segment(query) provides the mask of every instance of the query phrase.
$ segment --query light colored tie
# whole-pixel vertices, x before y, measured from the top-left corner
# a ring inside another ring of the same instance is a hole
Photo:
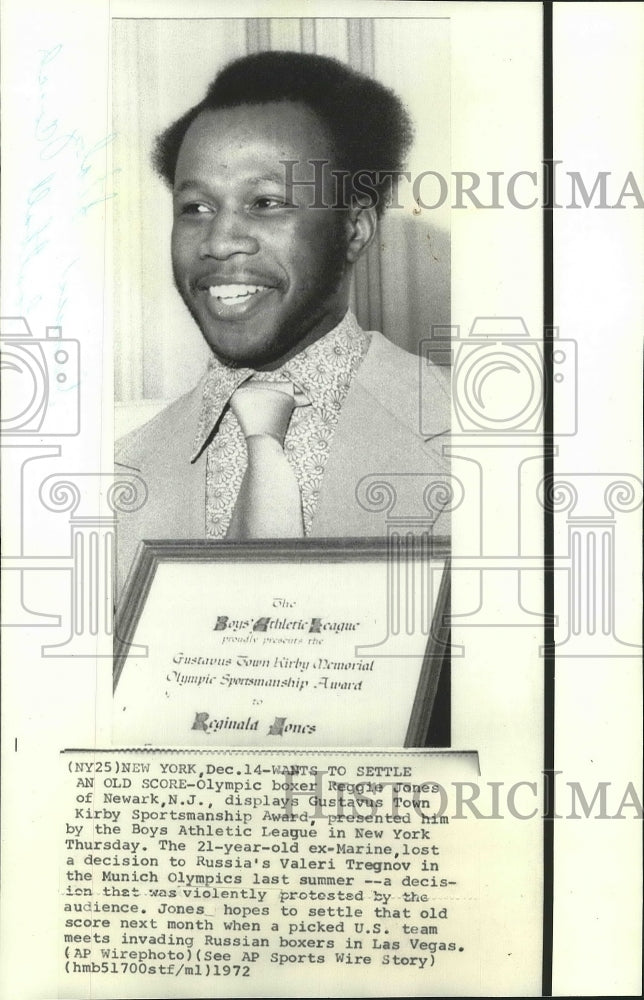
[[[238,421],[246,439],[248,463],[227,533],[227,538],[238,539],[303,537],[303,524],[301,496],[294,472],[284,453],[283,442],[296,401],[294,388],[290,383],[252,382],[241,386],[231,397],[230,406]]]

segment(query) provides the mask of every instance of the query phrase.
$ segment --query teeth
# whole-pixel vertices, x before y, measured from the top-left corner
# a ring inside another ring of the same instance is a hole
[[[243,284],[228,284],[230,285],[209,286],[209,295],[227,304],[243,302],[257,292],[265,290],[266,286],[262,286]]]

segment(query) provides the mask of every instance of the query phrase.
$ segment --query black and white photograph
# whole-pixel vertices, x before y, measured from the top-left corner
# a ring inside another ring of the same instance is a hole
[[[344,18],[114,20],[113,120],[126,197],[115,201],[115,382],[117,423],[134,426],[116,443],[116,473],[135,474],[145,502],[118,519],[117,579],[120,592],[141,540],[248,541],[259,539],[322,539],[351,539],[359,552],[363,539],[390,538],[369,591],[374,605],[387,595],[387,561],[428,560],[421,548],[449,543],[450,313],[449,211],[423,212],[449,173],[449,19]],[[173,743],[163,712],[150,711],[150,692],[172,664],[166,639],[152,625],[150,640],[138,634],[136,646],[146,645],[146,664],[126,662],[124,684],[135,674],[139,709],[115,708],[118,723],[145,715],[156,722],[156,742]],[[432,654],[439,688],[438,719],[426,732],[434,746],[449,743],[449,666],[445,628],[435,623],[443,638]],[[417,621],[419,655],[387,656],[383,677],[417,677],[433,623]],[[202,635],[195,664],[217,663],[216,635]],[[137,578],[120,599],[117,629],[137,602]],[[177,49],[194,54],[182,79],[167,70]],[[130,722],[122,733],[127,742],[150,735],[150,727]],[[413,50],[433,53],[428,67],[405,65]],[[365,743],[361,736],[337,732],[336,744]],[[352,661],[355,636],[343,636],[346,662]],[[425,114],[418,95],[432,93],[433,114]],[[291,591],[274,566],[271,587]],[[175,401],[171,396],[193,376],[197,383]],[[240,647],[238,665],[257,660]],[[184,107],[186,92],[200,96],[192,107]],[[211,671],[210,683],[224,684],[220,671]],[[281,684],[276,676],[255,684]],[[320,683],[333,683],[327,670]]]
[[[140,539],[198,537],[214,539],[384,536],[387,520],[369,500],[372,477],[396,480],[410,472],[437,486],[449,470],[447,445],[450,423],[449,344],[437,343],[438,364],[426,355],[421,383],[419,343],[450,327],[449,211],[423,213],[417,202],[435,202],[449,170],[449,22],[447,18],[402,20],[394,18],[114,20],[113,116],[126,196],[115,203],[115,418],[127,432],[117,443],[116,467],[141,473],[148,491],[145,505],[119,525],[119,580],[127,573]],[[422,530],[448,536],[445,503],[425,506],[422,487],[408,517]],[[430,61],[406,61],[414,51],[431,53]],[[422,108],[425,93],[432,93],[431,116]]]
[[[0,994],[16,1000],[192,1000],[197,998],[637,995],[641,978],[641,507],[641,316],[644,309],[642,8],[633,3],[467,3],[367,0],[291,4],[262,0],[3,1],[2,310],[2,844]]]

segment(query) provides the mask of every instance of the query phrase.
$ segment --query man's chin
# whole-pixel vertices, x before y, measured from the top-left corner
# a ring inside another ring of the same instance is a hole
[[[234,344],[212,335],[201,330],[212,353],[224,364],[236,367],[246,367],[258,369],[267,365],[279,364],[281,351],[278,345],[270,347],[247,342],[241,337]]]
[[[263,310],[244,321],[216,320],[209,314],[205,315],[202,310],[190,310],[205,340],[215,356],[226,365],[271,370],[277,368],[304,349],[338,323],[346,311],[346,303],[336,316],[327,310],[312,311],[305,321],[300,313],[290,317],[276,316],[274,310]]]

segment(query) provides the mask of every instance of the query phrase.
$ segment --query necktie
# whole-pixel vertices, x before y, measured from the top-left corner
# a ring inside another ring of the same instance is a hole
[[[231,397],[230,405],[246,438],[248,463],[227,533],[227,538],[240,539],[303,537],[303,528],[301,497],[295,475],[284,453],[283,442],[296,401],[294,387],[287,383],[256,382],[243,384]]]

